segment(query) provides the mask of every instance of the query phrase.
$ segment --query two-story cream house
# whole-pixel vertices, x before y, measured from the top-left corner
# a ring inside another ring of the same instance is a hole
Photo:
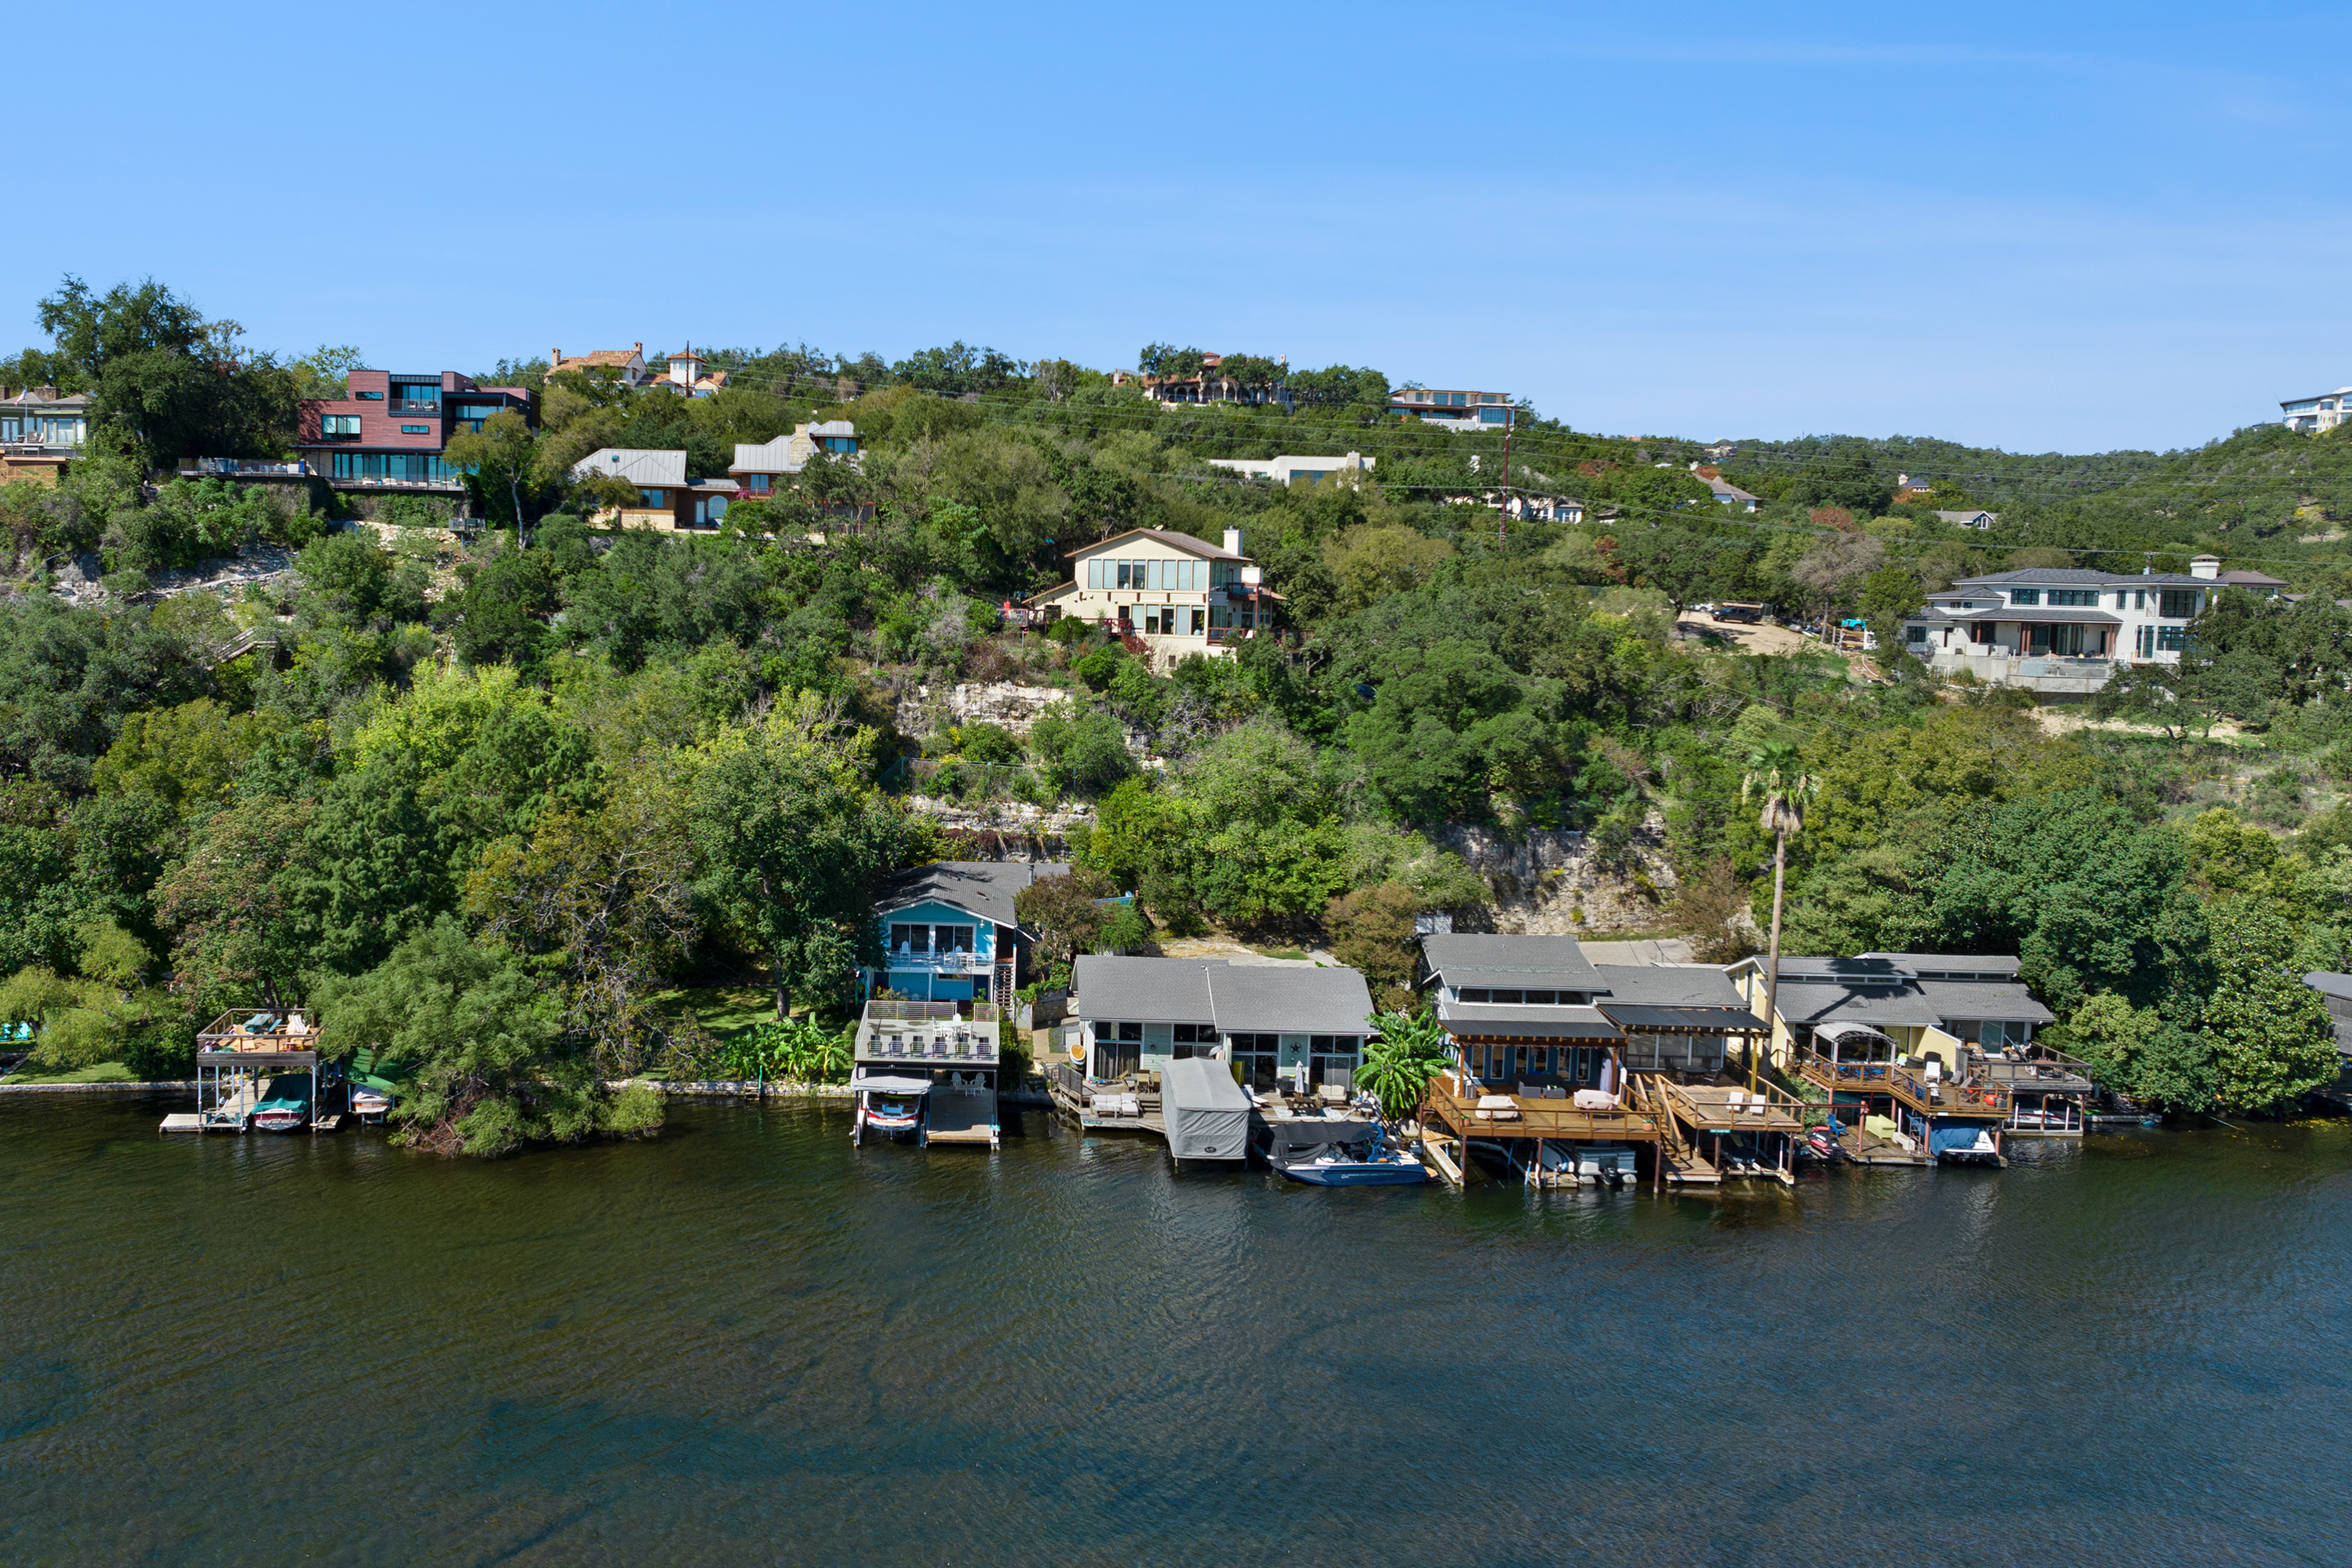
[[[1120,636],[1139,638],[1155,670],[1164,670],[1192,653],[1227,657],[1237,641],[1271,626],[1276,596],[1264,586],[1261,568],[1243,554],[1241,531],[1225,530],[1223,548],[1185,533],[1138,528],[1072,552],[1072,579],[1025,602],[1052,619],[1073,616],[1104,624]]]
[[[1929,595],[1925,608],[1906,619],[1903,635],[1905,649],[1943,675],[1967,672],[1981,682],[2018,686],[2052,694],[2088,694],[2105,685],[2120,664],[2178,663],[2191,624],[2223,586],[2244,586],[2257,593],[2274,579],[2242,584],[2224,578],[2218,557],[2198,556],[2189,574],[2125,574],[2069,568],[2029,568],[1957,581],[1948,589]]]

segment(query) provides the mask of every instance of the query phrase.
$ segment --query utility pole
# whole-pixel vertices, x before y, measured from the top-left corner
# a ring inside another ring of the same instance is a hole
[[[1498,554],[1507,554],[1507,538],[1508,506],[1510,496],[1509,479],[1510,445],[1515,419],[1506,425],[1502,472],[1503,491],[1500,516],[1498,521]]]

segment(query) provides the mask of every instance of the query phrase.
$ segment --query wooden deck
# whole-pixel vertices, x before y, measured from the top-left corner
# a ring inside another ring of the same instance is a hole
[[[1726,1086],[1661,1083],[1661,1089],[1671,1113],[1695,1131],[1711,1133],[1771,1132],[1800,1133],[1806,1124],[1804,1106],[1790,1096],[1767,1084],[1751,1096],[1745,1089]]]
[[[1968,1083],[1948,1079],[1931,1083],[1920,1071],[1889,1063],[1839,1063],[1809,1055],[1799,1058],[1797,1070],[1808,1082],[1838,1092],[1887,1095],[1914,1112],[1926,1117],[2006,1120],[2014,1100],[2011,1090],[1998,1083]]]
[[[1457,1135],[1506,1140],[1539,1138],[1596,1142],[1655,1143],[1661,1138],[1657,1120],[1649,1112],[1623,1107],[1609,1110],[1580,1110],[1569,1100],[1533,1099],[1518,1096],[1458,1096],[1448,1078],[1433,1079],[1425,1095],[1428,1112]],[[1508,1098],[1509,1107],[1480,1110],[1480,1098]]]

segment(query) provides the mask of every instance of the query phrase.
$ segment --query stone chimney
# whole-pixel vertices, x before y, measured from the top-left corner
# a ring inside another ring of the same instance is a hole
[[[2221,575],[2221,563],[2219,557],[2208,554],[2194,557],[2190,563],[2190,575],[2200,579],[2216,580]]]
[[[1242,531],[1237,529],[1225,529],[1223,532],[1223,547],[1228,552],[1237,555],[1242,554]]]

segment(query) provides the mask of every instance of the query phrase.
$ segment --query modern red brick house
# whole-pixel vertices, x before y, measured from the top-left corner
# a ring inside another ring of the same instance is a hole
[[[337,489],[455,491],[462,489],[462,476],[441,458],[450,437],[463,427],[478,431],[488,416],[511,408],[535,423],[534,399],[527,390],[512,387],[481,387],[457,373],[422,374],[357,369],[347,376],[347,396],[336,400],[305,400],[299,405],[297,448],[312,471]]]

